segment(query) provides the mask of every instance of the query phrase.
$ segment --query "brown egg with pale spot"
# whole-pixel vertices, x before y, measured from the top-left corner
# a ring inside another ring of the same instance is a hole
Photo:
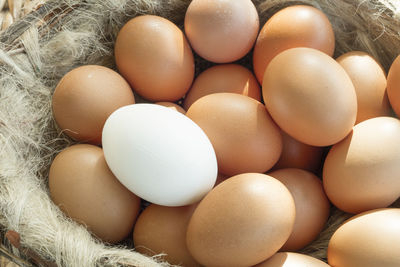
[[[90,231],[105,242],[116,243],[128,236],[132,229],[140,208],[140,198],[135,195],[122,185],[111,172],[106,163],[102,149],[96,146],[84,144],[77,144],[69,147],[60,152],[55,158],[50,168],[49,181],[50,196],[54,203],[72,219],[87,226]]]
[[[186,244],[186,232],[189,221],[197,205],[195,204],[189,206],[175,207],[169,207],[150,204],[140,215],[135,225],[133,236],[136,251],[151,256],[163,253],[167,254],[161,257],[171,264],[181,265],[189,267],[201,266],[193,259],[188,250]]]
[[[253,65],[255,74],[259,82],[262,83],[265,70],[272,59],[281,52],[288,49],[298,47],[307,47],[317,49],[332,57],[335,46],[335,38],[332,26],[325,14],[318,9],[311,6],[303,5],[295,5],[283,9],[274,14],[265,24],[262,28],[259,34],[254,48],[253,59]]]
[[[183,33],[177,26],[167,19],[158,16],[150,15],[142,15],[129,20],[122,28],[118,34],[115,44],[115,58],[117,67],[121,74],[129,83],[135,92],[147,99],[153,101],[176,101],[184,96],[190,87],[194,77],[194,58],[190,47]]]
[[[352,51],[342,55],[335,60],[343,67],[351,79],[357,95],[357,112],[356,125],[360,122],[371,118],[383,116],[391,116],[391,109],[388,98],[386,88],[387,83],[385,71],[378,61],[368,54],[360,51]]]
[[[261,89],[254,75],[246,68],[237,64],[223,64],[221,65],[217,65],[207,69],[201,73],[194,81],[192,86],[185,97],[183,105],[186,110],[196,101],[203,96],[215,93],[220,93],[224,92],[241,94],[255,99],[256,100],[261,101]]]
[[[330,203],[324,191],[321,180],[313,174],[304,170],[291,168],[277,170],[269,173],[268,174],[281,182],[288,188],[294,199],[296,210],[296,217],[294,227],[291,235],[281,249],[281,251],[298,251],[315,240],[325,225],[328,219],[330,211]]]
[[[76,68],[65,74],[55,89],[52,99],[52,108],[54,117],[57,124],[66,134],[76,140],[100,145],[103,126],[106,120],[112,112],[121,107],[135,103],[135,99],[132,91],[129,85],[121,75],[111,69],[102,66],[92,65],[87,65]]]
[[[271,118],[263,104],[249,97],[233,93],[217,93],[204,96],[191,105],[186,115],[202,128],[210,140],[214,148],[217,158],[219,172],[229,176],[249,172],[256,172],[263,173],[270,169],[278,160],[282,150],[282,138],[279,129]]]

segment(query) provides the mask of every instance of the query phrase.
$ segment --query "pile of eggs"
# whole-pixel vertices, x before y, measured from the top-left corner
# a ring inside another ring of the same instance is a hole
[[[136,251],[150,255],[164,253],[164,260],[185,266],[329,266],[323,261],[296,252],[316,239],[328,220],[331,203],[339,209],[356,215],[347,221],[333,234],[327,249],[327,259],[330,266],[400,266],[400,209],[388,208],[400,195],[400,121],[393,116],[392,109],[400,115],[400,58],[396,59],[387,75],[376,59],[364,52],[354,51],[333,59],[335,36],[328,18],[317,8],[299,5],[284,8],[273,15],[260,30],[257,10],[250,0],[223,1],[193,0],[187,10],[184,23],[184,33],[168,19],[152,15],[144,15],[133,18],[122,27],[115,42],[115,60],[119,73],[102,66],[89,65],[76,68],[66,74],[55,89],[52,104],[54,117],[61,130],[79,143],[66,148],[57,155],[50,168],[49,185],[52,200],[71,218],[85,225],[95,236],[108,243],[118,243],[132,233]],[[194,52],[209,62],[218,63],[195,76]],[[244,66],[233,63],[253,50],[253,72]],[[145,99],[148,103],[136,103],[133,92]],[[140,213],[141,199],[151,203]]]

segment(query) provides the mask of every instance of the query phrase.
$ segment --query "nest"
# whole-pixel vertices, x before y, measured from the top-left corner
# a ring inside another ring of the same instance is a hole
[[[190,0],[105,0],[101,1],[93,0],[50,0],[34,12],[15,23],[0,35],[0,224],[3,231],[13,230],[19,233],[21,238],[20,250],[11,247],[4,238],[2,249],[7,249],[9,257],[20,258],[20,264],[27,265],[28,261],[22,262],[22,258],[39,256],[42,260],[41,264],[52,262],[59,266],[152,266],[169,265],[156,257],[150,258],[122,246],[109,246],[94,238],[84,227],[67,218],[50,200],[47,183],[48,170],[54,156],[65,147],[70,145],[74,142],[58,131],[53,119],[51,109],[51,96],[56,85],[63,75],[74,67],[86,64],[100,64],[115,69],[113,54],[113,45],[117,34],[122,25],[134,16],[145,14],[155,14],[168,18],[182,28],[185,11]],[[298,1],[282,0],[254,0],[260,16],[261,26],[276,11],[289,5],[298,4],[308,4],[321,9],[329,18],[334,27],[336,38],[335,56],[354,50],[365,51],[379,60],[386,70],[394,59],[400,52],[400,2],[396,0],[302,0]],[[317,240],[307,247],[302,252],[325,260],[327,244],[331,235],[348,215],[334,209],[326,227]],[[196,74],[210,65],[196,56]],[[251,56],[247,56],[239,62],[251,68]]]

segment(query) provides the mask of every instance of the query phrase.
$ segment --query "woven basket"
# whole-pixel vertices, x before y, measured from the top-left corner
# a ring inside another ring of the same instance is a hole
[[[56,153],[74,142],[65,136],[59,133],[51,117],[51,94],[62,75],[74,67],[85,64],[99,64],[115,68],[112,50],[117,32],[124,22],[137,15],[144,14],[156,14],[168,18],[182,28],[185,11],[190,0],[134,0],[104,1],[50,0],[14,24],[0,34],[0,153],[0,223],[2,227],[2,242],[0,253],[22,266],[28,266],[32,264],[47,265],[55,263],[59,266],[149,266],[168,265],[153,258],[148,258],[123,247],[109,247],[94,239],[88,239],[88,234],[85,228],[69,220],[53,205],[48,197],[47,184],[47,175],[50,164]],[[323,10],[333,24],[336,36],[336,45],[335,56],[353,50],[366,51],[379,60],[386,70],[394,59],[400,52],[400,0],[302,0],[298,1],[280,0],[253,0],[259,12],[261,26],[276,11],[286,6],[296,4],[309,4]],[[334,230],[349,216],[333,208],[331,216],[319,238],[300,252],[326,260],[326,250],[329,239]],[[21,249],[13,248],[3,235],[8,230],[14,230],[21,234]],[[82,50],[69,50],[68,46],[53,41],[63,35],[66,43],[76,44],[80,42]],[[196,56],[196,75],[211,64]],[[9,97],[10,90],[18,90],[18,97],[29,99],[19,106],[18,101]],[[20,113],[8,114],[14,110],[21,112],[36,112],[35,120],[28,120]],[[68,39],[68,32],[82,32],[82,38]],[[251,54],[238,62],[251,68]],[[87,31],[96,31],[97,39],[85,38]],[[88,29],[85,23],[92,20],[101,26]],[[27,194],[20,195],[18,184],[30,189]],[[54,47],[54,53],[49,53],[51,58],[46,58],[42,51]],[[80,243],[81,237],[90,240],[85,243]],[[46,227],[39,222],[53,222]],[[49,217],[40,217],[40,214],[49,214]],[[82,247],[88,251],[82,254]],[[72,245],[75,239],[77,246]],[[5,262],[0,266],[7,266]]]

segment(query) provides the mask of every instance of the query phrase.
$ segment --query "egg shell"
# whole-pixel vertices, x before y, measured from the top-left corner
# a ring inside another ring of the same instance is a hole
[[[304,5],[294,5],[283,9],[274,14],[265,24],[262,28],[259,34],[254,48],[253,59],[253,65],[255,74],[259,82],[262,83],[264,73],[268,65],[273,58],[284,50],[297,47],[307,47],[317,49],[332,57],[335,46],[335,38],[331,23],[323,12],[316,8]]]
[[[307,48],[293,48],[284,51],[275,57],[270,63],[265,73],[262,87],[264,102],[271,116],[281,129],[299,141],[312,146],[326,146],[334,144],[345,138],[352,128],[355,122],[357,110],[357,99],[353,84],[344,69],[332,58],[318,50]]]
[[[327,156],[323,168],[323,183],[326,194],[332,203],[341,210],[351,213],[358,213],[373,209],[386,207],[393,203],[400,195],[400,182],[399,178],[400,168],[400,122],[398,119],[389,117],[378,117],[361,122],[354,127],[352,133],[339,143],[333,146]]]
[[[297,168],[307,170],[316,173],[320,168],[322,163],[323,149],[322,147],[311,146],[300,142],[293,138],[281,130],[282,140],[282,152],[278,162],[274,165],[273,169],[293,168]]]
[[[207,69],[200,74],[195,80],[191,88],[185,97],[183,106],[187,110],[195,101],[204,96],[209,94],[226,92],[242,94],[253,98],[259,101],[261,100],[261,89],[254,75],[246,68],[237,64],[223,64],[221,65],[217,65]]]
[[[54,92],[52,99],[52,106],[53,114],[58,126],[68,135],[73,139],[100,145],[102,129],[106,120],[111,113],[120,107],[127,105],[134,104],[135,100],[133,93],[129,85],[121,75],[111,69],[102,66],[92,65],[86,65],[74,69],[64,75],[58,84]]]
[[[253,267],[329,267],[329,265],[322,261],[304,254],[289,252],[280,252],[275,254],[264,262],[259,264]]]
[[[139,216],[135,225],[133,236],[136,251],[152,256],[162,253],[166,254],[162,258],[170,263],[176,265],[180,264],[187,267],[201,266],[193,259],[188,250],[186,244],[186,232],[189,221],[197,205],[195,204],[189,206],[177,207],[168,207],[152,204],[145,209]]]
[[[322,230],[328,219],[330,211],[330,203],[324,191],[321,180],[316,176],[310,172],[304,170],[291,168],[277,170],[267,174],[271,176],[283,183],[289,190],[294,199],[296,210],[296,217],[293,230],[289,238],[280,250],[283,251],[296,251],[301,249],[316,239],[316,238]]]
[[[184,24],[185,32],[192,47],[200,56],[209,61],[217,63],[225,63],[232,62],[241,58],[247,54],[253,46],[258,34],[259,26],[259,20],[257,11],[251,0],[237,0],[233,1],[221,0],[192,0],[186,12]]]
[[[280,133],[278,128],[271,118],[263,104],[249,97],[238,94],[230,93],[215,93],[201,98],[191,105],[186,115],[202,128],[209,138],[215,150],[217,157],[219,171],[224,174],[230,176],[247,172],[257,172],[262,173],[270,169],[278,161],[282,148],[282,142]]]
[[[396,208],[382,209],[365,212],[354,217],[347,221],[336,230],[329,242],[327,253],[328,263],[332,266],[351,266],[374,267],[380,266],[389,267],[396,267],[400,266],[400,209]]]
[[[196,260],[206,266],[251,266],[261,262],[273,255],[287,240],[292,230],[295,217],[295,209],[293,199],[287,188],[276,179],[264,174],[246,173],[229,178],[217,186],[199,203],[192,216],[189,223],[186,238],[189,251]]]
[[[183,97],[189,89],[194,77],[194,58],[190,47],[183,33],[177,26],[167,19],[158,16],[150,15],[144,15],[133,18],[124,25],[118,34],[115,44],[115,58],[118,69],[136,92],[145,98],[152,101],[175,101]]]
[[[128,236],[132,229],[140,208],[140,199],[124,187],[115,177],[109,169],[106,163],[102,149],[96,146],[84,144],[77,144],[69,147],[60,152],[55,158],[51,165],[49,175],[49,186],[51,199],[63,211],[74,220],[87,226],[89,230],[105,242],[116,243]]]
[[[170,102],[156,102],[155,104],[161,105],[172,109],[181,113],[184,114],[186,113],[185,109],[183,109],[180,105]]]
[[[218,173],[215,152],[209,140],[203,131],[192,121],[184,115],[169,108],[154,104],[136,104],[117,109],[106,121],[103,131],[103,145],[106,161],[117,178],[130,190],[145,200],[156,204],[170,206],[182,206],[197,202],[213,187]]]
[[[400,116],[400,56],[398,56],[393,62],[391,66],[390,67],[387,78],[387,92],[390,103],[393,109],[397,116]]]
[[[335,60],[343,67],[351,79],[355,89],[357,97],[357,107],[358,105],[357,113],[356,124],[367,119],[382,116],[391,116],[391,109],[386,90],[386,74],[383,68],[378,61],[368,54],[360,51],[352,51],[342,55]]]

